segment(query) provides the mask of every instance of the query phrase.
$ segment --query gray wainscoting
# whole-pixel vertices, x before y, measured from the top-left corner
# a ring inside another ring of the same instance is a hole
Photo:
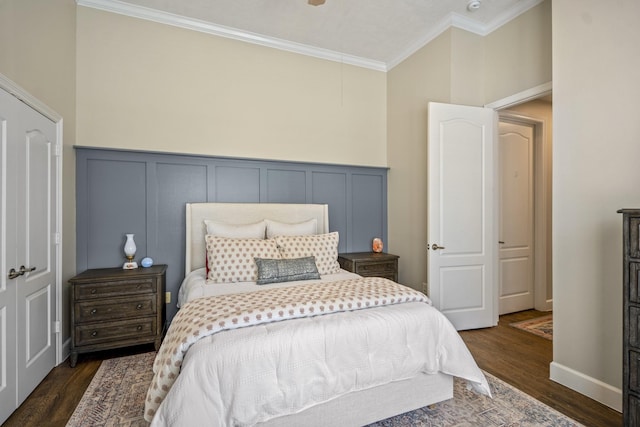
[[[340,252],[369,251],[373,237],[387,238],[387,169],[383,168],[211,157],[161,153],[76,147],[77,235],[77,270],[119,266],[124,262],[123,248],[126,233],[134,233],[137,247],[136,261],[148,255],[158,264],[167,264],[167,291],[172,292],[172,301],[167,308],[168,319],[172,318],[177,310],[175,304],[178,290],[184,275],[185,237],[185,204],[189,202],[308,203],[329,204],[329,228],[340,233]]]

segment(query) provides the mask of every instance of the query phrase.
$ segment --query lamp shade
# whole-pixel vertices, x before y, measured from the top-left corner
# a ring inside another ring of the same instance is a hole
[[[124,252],[128,259],[132,259],[135,255],[137,249],[136,246],[134,239],[134,234],[126,234],[126,241],[124,247]]]

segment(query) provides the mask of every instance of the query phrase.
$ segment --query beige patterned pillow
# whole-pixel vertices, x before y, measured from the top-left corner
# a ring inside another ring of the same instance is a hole
[[[205,239],[209,271],[207,275],[207,280],[217,283],[257,281],[257,269],[254,258],[280,258],[280,254],[277,248],[275,241],[271,240],[255,239],[238,239],[218,237],[211,235],[206,235]]]
[[[337,260],[338,256],[338,251],[339,235],[337,231],[326,234],[295,236],[278,236],[274,239],[277,243],[282,258],[287,259],[314,256],[318,270],[321,275],[339,273],[340,266]]]

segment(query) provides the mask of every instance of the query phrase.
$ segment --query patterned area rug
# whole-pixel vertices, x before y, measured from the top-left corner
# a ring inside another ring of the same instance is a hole
[[[465,381],[454,378],[454,395],[453,399],[393,417],[370,425],[369,427],[413,427],[417,426],[434,427],[465,427],[469,426],[496,427],[500,426],[537,427],[573,427],[582,425],[493,376],[485,372],[492,391],[492,399],[468,389]]]
[[[534,334],[541,337],[551,340],[553,339],[553,314],[549,314],[543,316],[524,321],[512,323],[509,325],[514,327]]]
[[[145,427],[149,425],[143,418],[144,404],[146,393],[152,378],[152,366],[156,352],[140,354],[105,360],[103,361],[67,424],[67,427],[84,427],[88,426],[97,427]]]
[[[581,426],[578,423],[489,374],[485,373],[491,387],[493,399],[478,394],[466,388],[466,381],[454,379],[454,398],[449,400],[375,423],[370,427],[404,427],[427,426],[433,427],[492,426],[561,426]],[[148,426],[143,417],[144,398],[152,375],[151,368],[155,352],[112,359],[103,361],[82,399],[69,421],[67,427],[82,427],[86,426],[99,427],[144,427]]]

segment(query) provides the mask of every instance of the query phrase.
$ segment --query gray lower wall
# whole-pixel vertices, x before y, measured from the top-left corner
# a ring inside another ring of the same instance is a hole
[[[387,168],[382,168],[194,156],[188,155],[76,147],[77,247],[77,273],[86,269],[122,266],[124,259],[123,247],[126,233],[134,233],[137,248],[136,261],[148,255],[157,264],[167,264],[167,291],[172,292],[173,298],[166,311],[169,319],[176,314],[175,299],[184,274],[185,238],[185,202],[305,203],[329,204],[329,228],[340,233],[340,252],[370,251],[373,237],[387,238]]]

